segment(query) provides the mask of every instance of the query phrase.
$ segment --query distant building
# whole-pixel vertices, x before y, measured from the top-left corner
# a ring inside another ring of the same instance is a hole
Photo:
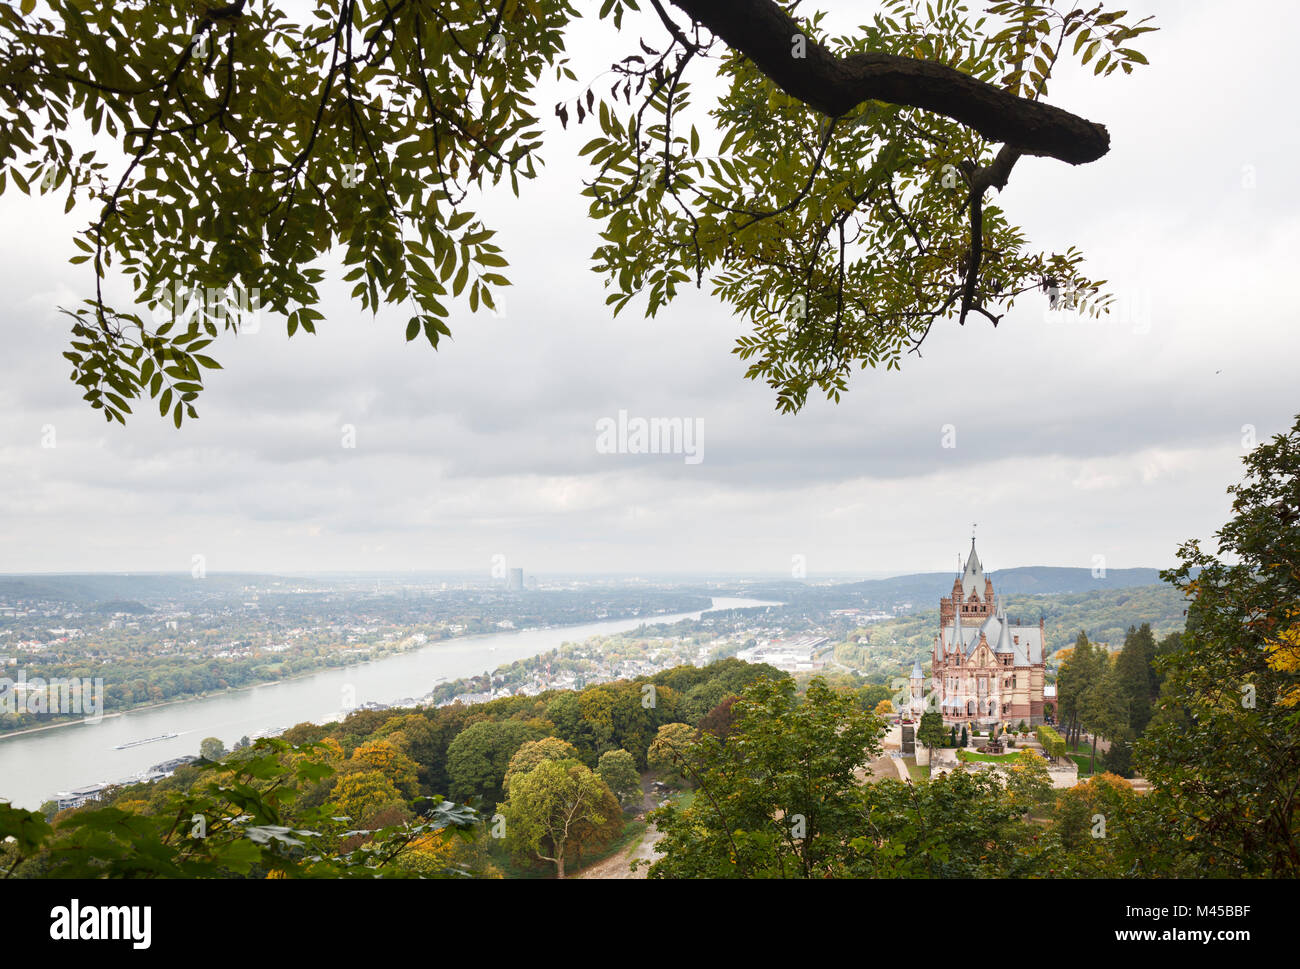
[[[767,642],[737,652],[736,658],[749,663],[765,663],[787,672],[798,672],[822,668],[825,664],[825,660],[816,656],[829,641],[825,636],[804,636],[795,639]]]
[[[995,595],[991,579],[985,576],[973,542],[964,570],[955,579],[951,596],[940,599],[940,634],[935,637],[932,658],[931,686],[945,721],[958,724],[1026,723],[1033,725],[1043,724],[1045,672],[1044,653],[1045,628],[1043,620],[1036,626],[1012,625]]]
[[[511,568],[509,574],[509,582],[508,587],[510,591],[524,591],[524,576],[522,568]]]
[[[99,800],[110,785],[101,783],[75,789],[71,791],[57,793],[54,797],[58,810],[62,811],[71,808],[78,808],[90,802]]]

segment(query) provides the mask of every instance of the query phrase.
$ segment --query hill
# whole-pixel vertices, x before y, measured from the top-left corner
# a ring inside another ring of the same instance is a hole
[[[1041,616],[1045,621],[1047,657],[1057,650],[1074,643],[1079,631],[1085,631],[1091,641],[1109,643],[1114,649],[1122,645],[1127,628],[1149,622],[1157,638],[1183,629],[1185,601],[1179,591],[1163,583],[1136,587],[1095,590],[1071,595],[1042,595],[1008,594],[1003,601],[1012,622],[1036,623]],[[859,642],[842,642],[834,648],[836,661],[869,674],[896,675],[915,660],[928,661],[938,626],[937,601],[934,607],[876,624],[862,630]]]
[[[769,582],[747,586],[739,592],[761,598],[772,598],[805,606],[827,609],[856,607],[889,610],[907,603],[917,607],[937,603],[940,597],[951,593],[954,576],[953,572],[932,572],[830,585],[813,585],[800,581]],[[1103,576],[1095,577],[1090,569],[1039,566],[1006,569],[988,573],[999,595],[1065,595],[1150,586],[1160,583],[1159,570],[1152,568],[1108,569]]]

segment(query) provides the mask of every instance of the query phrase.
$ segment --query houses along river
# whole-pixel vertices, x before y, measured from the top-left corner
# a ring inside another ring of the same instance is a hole
[[[113,717],[111,708],[99,722],[85,721],[30,733],[0,737],[0,798],[32,810],[56,793],[96,783],[125,781],[161,762],[197,752],[202,738],[217,736],[229,748],[242,737],[278,731],[301,722],[327,722],[338,718],[342,709],[373,702],[387,704],[428,693],[437,682],[481,674],[514,661],[548,652],[566,642],[581,642],[587,638],[635,629],[644,623],[669,623],[702,615],[694,612],[473,636],[443,641],[365,663],[315,672],[302,677],[205,697],[132,710]],[[769,604],[756,599],[714,598],[712,610]]]

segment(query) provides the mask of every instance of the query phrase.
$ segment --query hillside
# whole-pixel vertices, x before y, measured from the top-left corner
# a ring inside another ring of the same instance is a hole
[[[1004,600],[1011,621],[1034,623],[1044,617],[1048,655],[1064,646],[1073,644],[1080,630],[1086,631],[1091,641],[1108,643],[1114,648],[1122,644],[1128,626],[1150,623],[1157,638],[1183,629],[1185,602],[1177,590],[1163,583],[1126,588],[1105,589],[1070,595],[1042,595],[1008,594]],[[895,675],[915,660],[927,661],[938,626],[938,610],[936,606],[867,627],[858,643],[846,642],[835,646],[835,660],[869,674]]]
[[[950,594],[954,576],[953,572],[931,572],[823,586],[796,581],[770,582],[747,586],[737,592],[761,598],[772,598],[813,608],[863,608],[888,610],[907,602],[919,606],[938,602],[939,597]],[[1152,568],[1139,568],[1107,570],[1104,577],[1094,577],[1090,569],[1040,566],[1027,566],[987,573],[999,595],[1066,595],[1149,586],[1160,583],[1159,570]]]

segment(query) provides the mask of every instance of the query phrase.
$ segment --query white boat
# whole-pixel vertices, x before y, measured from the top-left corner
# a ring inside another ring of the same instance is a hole
[[[180,735],[177,733],[170,733],[162,735],[133,741],[114,746],[114,749],[119,750],[131,748],[146,744],[175,738]]]

